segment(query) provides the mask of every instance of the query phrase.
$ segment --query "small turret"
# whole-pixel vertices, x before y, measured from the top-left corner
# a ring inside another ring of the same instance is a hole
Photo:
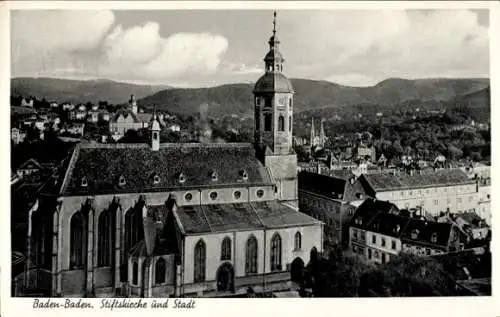
[[[154,151],[158,151],[160,146],[160,133],[161,129],[160,124],[157,117],[156,110],[156,106],[155,106],[152,119],[150,123],[151,143],[151,149]]]

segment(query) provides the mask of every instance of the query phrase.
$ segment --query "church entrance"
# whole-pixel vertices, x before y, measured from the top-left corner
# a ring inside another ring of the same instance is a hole
[[[304,269],[304,264],[303,260],[299,257],[298,257],[294,259],[294,260],[291,264],[291,277],[292,281],[299,284],[303,281]]]
[[[217,291],[226,292],[234,292],[234,270],[232,264],[228,262],[227,262],[223,264],[222,264],[217,271]]]

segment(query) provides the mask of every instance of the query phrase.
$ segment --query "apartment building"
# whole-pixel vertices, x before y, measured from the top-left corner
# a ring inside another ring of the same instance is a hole
[[[391,201],[400,209],[421,208],[433,215],[439,215],[440,212],[449,211],[453,212],[474,211],[478,208],[479,196],[476,181],[467,177],[466,173],[459,169],[443,169],[439,170],[419,171],[412,170],[407,172],[397,171],[390,173],[365,174],[360,176],[359,180],[368,196],[381,200]]]

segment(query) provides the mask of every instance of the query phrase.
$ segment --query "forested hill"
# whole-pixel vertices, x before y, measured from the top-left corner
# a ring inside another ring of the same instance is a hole
[[[108,103],[117,104],[127,102],[132,93],[138,98],[142,98],[168,88],[168,86],[164,85],[157,86],[153,85],[141,85],[119,82],[108,80],[74,80],[40,77],[42,78],[22,78],[21,77],[11,79],[11,96],[33,97],[39,100],[44,98],[48,101],[81,103],[85,103],[89,102],[96,103],[100,101],[108,101]]]
[[[417,80],[391,79],[385,80],[371,87],[352,87],[339,85],[331,82],[300,79],[292,79],[292,83],[295,90],[294,105],[295,112],[317,109],[334,108],[350,105],[376,105],[385,109],[398,106],[406,102],[435,104],[439,106],[447,106],[446,102],[456,97],[489,87],[489,79],[421,79]],[[253,84],[231,84],[215,87],[182,89],[176,88],[160,91],[139,101],[140,105],[149,109],[155,105],[159,108],[170,112],[186,114],[194,114],[198,112],[202,104],[208,104],[209,115],[215,117],[231,114],[246,114],[251,115],[253,110],[252,94]]]

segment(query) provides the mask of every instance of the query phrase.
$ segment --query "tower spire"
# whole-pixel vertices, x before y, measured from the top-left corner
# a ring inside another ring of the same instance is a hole
[[[273,37],[276,33],[276,27],[277,13],[278,12],[274,11],[273,22]]]

